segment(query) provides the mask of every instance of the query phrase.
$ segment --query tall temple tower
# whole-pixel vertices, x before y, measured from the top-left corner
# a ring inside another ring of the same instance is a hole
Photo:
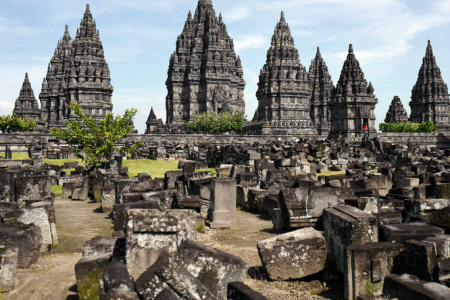
[[[316,135],[317,131],[313,126],[310,115],[310,102],[311,92],[308,80],[308,74],[305,67],[300,62],[299,55],[294,43],[289,27],[285,20],[283,11],[280,20],[277,24],[272,39],[271,46],[267,52],[267,60],[260,72],[258,87],[256,94],[258,101],[258,107],[251,125],[253,133],[270,134],[307,134]]]
[[[330,100],[333,87],[333,83],[327,67],[321,55],[319,47],[318,47],[315,59],[312,60],[309,70],[308,78],[311,89],[311,119],[318,131],[318,134],[322,136],[328,136],[330,129],[330,112],[328,104]]]
[[[222,20],[222,16],[216,17],[211,0],[199,0],[194,16],[189,12],[183,31],[177,38],[176,51],[171,55],[166,84],[168,91],[166,99],[167,123],[172,126],[182,125],[184,121],[188,121],[198,112],[245,111],[244,92],[245,83],[240,59],[235,54],[233,41],[228,34],[226,27]]]
[[[36,99],[28,77],[27,72],[18,98],[15,103],[15,107],[13,111],[18,117],[28,117],[35,122],[41,121],[41,115],[38,103]]]
[[[333,92],[332,98],[329,104],[331,113],[330,118],[331,127],[330,134],[330,138],[349,137],[362,137],[364,134],[363,129],[363,125],[368,125],[370,134],[376,133],[374,108],[378,101],[374,94],[374,89],[371,83],[368,85],[360,66],[354,54],[352,44],[350,44],[346,61],[344,63],[339,80]]]
[[[390,105],[384,121],[384,122],[388,123],[392,123],[407,122],[408,118],[407,113],[399,97],[395,96],[392,101]]]
[[[440,68],[437,66],[430,42],[429,40],[428,43],[422,65],[419,71],[418,78],[412,90],[411,100],[409,104],[411,108],[410,122],[420,123],[429,120],[437,127],[438,131],[450,130],[449,120],[450,122],[450,103],[448,89],[447,85],[442,78]]]
[[[64,126],[64,120],[76,118],[70,112],[69,108],[70,102],[75,102],[81,105],[85,114],[97,121],[105,117],[107,113],[112,112],[112,98],[113,88],[110,82],[110,72],[104,56],[104,52],[100,37],[88,4],[74,41],[70,37],[67,24],[63,38],[59,41],[57,47],[48,67],[47,75],[43,82],[40,97],[43,118],[50,128],[57,126]]]
[[[68,25],[66,25],[63,37],[58,43],[53,56],[50,61],[48,68],[47,75],[43,80],[41,92],[39,96],[41,104],[42,118],[45,123],[47,123],[49,128],[52,128],[56,126],[64,126],[63,122],[65,118],[64,109],[66,103],[64,90],[67,86],[68,76],[67,72],[70,68],[72,58],[71,54],[72,40],[69,33]]]

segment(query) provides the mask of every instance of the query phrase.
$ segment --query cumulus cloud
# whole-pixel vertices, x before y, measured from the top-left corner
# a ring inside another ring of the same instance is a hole
[[[240,37],[234,41],[235,50],[238,51],[247,48],[257,49],[262,47],[264,46],[268,47],[268,43],[267,38],[260,35],[248,35],[250,36],[246,36]]]
[[[244,70],[244,77],[250,78],[251,81],[256,84],[259,82],[259,74],[248,69],[244,69],[243,72]]]
[[[249,9],[247,7],[243,6],[239,6],[231,9],[230,11],[224,12],[223,16],[223,20],[226,24],[230,24],[237,21],[248,18],[251,14]]]

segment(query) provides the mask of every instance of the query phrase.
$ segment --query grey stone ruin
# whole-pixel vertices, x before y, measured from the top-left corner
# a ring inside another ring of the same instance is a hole
[[[259,78],[258,89],[256,95],[258,99],[258,107],[253,118],[252,122],[247,128],[248,131],[259,134],[301,134],[316,135],[317,131],[313,125],[310,114],[311,107],[310,102],[311,92],[306,69],[300,62],[298,51],[294,43],[289,26],[284,17],[284,12],[282,12],[280,20],[276,25],[272,39],[271,46],[267,52],[267,59],[266,64],[262,67]]]
[[[375,121],[375,115],[374,110],[378,100],[374,94],[374,89],[371,83],[368,85],[358,61],[355,56],[352,44],[350,44],[347,58],[343,65],[339,81],[333,91],[333,95],[329,104],[331,114],[330,123],[331,121],[330,137],[335,138],[341,137],[346,138],[364,137],[363,125],[367,123],[369,130],[369,134],[376,134]]]
[[[4,245],[0,245],[0,291],[5,292],[13,291],[15,286],[17,265],[18,261],[18,248]]]
[[[446,131],[450,130],[449,120],[450,112],[448,108],[450,101],[447,84],[443,80],[440,69],[437,64],[430,41],[428,43],[422,65],[419,71],[418,78],[412,90],[411,100],[409,104],[411,108],[410,122],[420,123],[429,120],[437,127],[439,131]]]
[[[189,12],[183,31],[177,38],[176,50],[171,56],[166,84],[168,91],[166,99],[167,123],[173,127],[183,125],[183,121],[190,121],[195,114],[201,112],[215,112],[228,111],[233,112],[245,110],[244,93],[245,83],[240,58],[236,57],[233,40],[229,36],[221,15],[217,18],[211,0],[199,0],[194,16]]]
[[[112,99],[113,88],[110,82],[110,71],[105,59],[103,46],[97,29],[88,4],[74,40],[71,39],[67,25],[63,38],[59,41],[49,65],[46,78],[44,78],[40,95],[41,107],[43,120],[49,128],[64,126],[64,120],[74,120],[75,116],[67,109],[71,101],[76,102],[82,106],[85,114],[95,120],[100,120],[112,111]]]
[[[399,97],[395,96],[392,101],[390,105],[384,121],[384,122],[388,123],[392,123],[407,122],[408,120],[408,116],[406,111]]]
[[[23,118],[28,117],[37,123],[41,121],[41,117],[38,103],[36,99],[28,77],[28,73],[26,73],[24,81],[21,89],[20,94],[15,103],[15,107],[13,111],[17,116]]]
[[[6,147],[5,145],[5,159],[12,159],[12,155],[11,146],[7,145]]]
[[[236,180],[231,178],[214,178],[211,183],[210,198],[210,202],[206,224],[212,228],[230,228],[236,226]]]
[[[157,119],[157,118],[154,112],[153,108],[152,106],[148,117],[148,118],[146,122],[146,127],[145,134],[156,133],[159,128],[163,128],[164,126],[162,119]]]

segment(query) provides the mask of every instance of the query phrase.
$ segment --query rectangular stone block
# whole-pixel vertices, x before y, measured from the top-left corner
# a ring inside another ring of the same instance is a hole
[[[383,241],[389,242],[404,243],[405,241],[413,239],[418,240],[422,240],[430,236],[444,234],[444,229],[443,229],[423,223],[409,223],[407,224],[394,224],[382,225],[380,228],[380,239]]]
[[[421,280],[413,275],[405,274],[401,275],[391,274],[385,277],[383,289],[383,294],[389,295],[391,298],[404,299],[431,300],[445,300],[449,299],[450,292],[450,288],[440,284]]]
[[[129,209],[128,213],[126,235],[126,257],[127,267],[131,276],[137,278],[144,272],[154,263],[161,252],[165,250],[171,253],[176,253],[183,238],[188,238],[192,240],[196,240],[196,224],[197,216],[195,211],[191,210],[170,210],[163,212],[156,209]]]
[[[138,179],[134,178],[132,179],[124,179],[116,180],[115,183],[115,204],[118,204],[123,203],[122,197],[122,193],[130,193],[132,188],[136,185],[140,183]]]
[[[228,300],[267,300],[269,299],[265,297],[259,293],[253,290],[242,282],[231,282],[229,283],[228,284]]]
[[[14,290],[15,286],[17,265],[18,261],[18,247],[13,247],[2,245],[0,245],[0,288],[1,292],[9,292]]]
[[[211,190],[210,207],[209,205],[207,224],[212,228],[228,228],[236,226],[236,180],[231,178],[215,178],[211,183]]]
[[[344,249],[351,245],[357,244],[378,243],[378,233],[377,218],[354,207],[345,205],[339,205],[332,208],[325,209],[323,212],[323,223],[330,261],[336,266],[337,270],[343,273],[344,271]]]
[[[158,201],[150,200],[149,201],[145,201],[133,203],[119,204],[115,204],[113,207],[114,231],[118,234],[121,232],[123,233],[126,227],[128,210],[131,209],[155,209],[163,211],[163,209]]]
[[[103,277],[105,269],[110,260],[111,256],[110,254],[105,254],[101,255],[84,257],[79,260],[75,266],[75,273],[77,286],[77,290],[79,299],[100,299],[99,281]]]

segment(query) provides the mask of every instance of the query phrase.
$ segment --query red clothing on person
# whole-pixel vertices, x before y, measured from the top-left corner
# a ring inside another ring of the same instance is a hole
[[[364,125],[363,127],[364,131],[367,131],[368,129],[368,125]]]

